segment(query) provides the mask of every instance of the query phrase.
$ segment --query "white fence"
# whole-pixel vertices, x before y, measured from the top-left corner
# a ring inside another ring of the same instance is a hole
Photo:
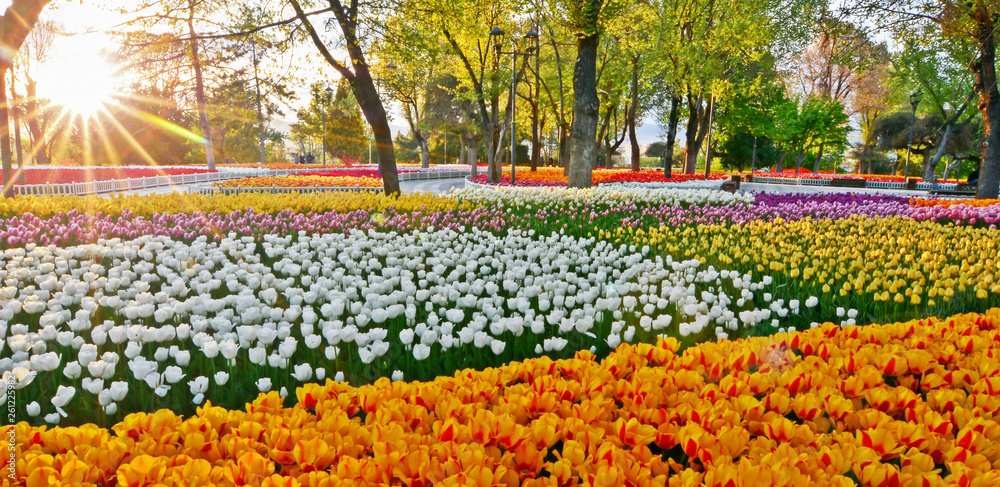
[[[72,183],[25,185],[15,185],[15,193],[19,195],[82,195],[124,192],[157,187],[202,184],[226,180],[246,178],[250,177],[283,176],[311,172],[335,172],[348,169],[333,168],[321,169],[300,169],[225,171],[178,175],[168,175],[140,178]],[[399,181],[456,178],[465,177],[468,171],[418,171],[399,173]],[[297,191],[302,188],[290,188]],[[203,187],[197,192],[202,192]]]

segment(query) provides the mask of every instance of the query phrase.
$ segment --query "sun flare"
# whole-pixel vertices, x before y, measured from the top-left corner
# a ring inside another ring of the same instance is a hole
[[[116,78],[112,69],[103,58],[95,54],[87,55],[85,54],[53,61],[40,67],[38,97],[50,99],[53,104],[61,106],[74,115],[91,118],[108,103],[112,101],[116,93],[115,84]]]

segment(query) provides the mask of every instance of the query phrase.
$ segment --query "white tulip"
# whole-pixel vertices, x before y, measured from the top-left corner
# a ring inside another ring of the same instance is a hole
[[[39,415],[41,411],[41,406],[35,400],[26,406],[26,411],[29,417],[35,417]]]
[[[154,353],[154,359],[160,362],[166,361],[169,357],[169,350],[163,347],[159,347]],[[135,342],[130,342],[129,345],[136,344],[138,349],[138,344]],[[128,350],[127,348],[126,353],[128,357]],[[134,354],[133,356],[128,358],[134,358]]]
[[[815,307],[818,303],[818,298],[811,296],[806,301],[805,305],[809,308]]]
[[[109,389],[111,397],[115,402],[120,401],[124,399],[128,392],[129,388],[128,383],[123,381],[117,381],[111,383]]]
[[[68,387],[61,385],[59,385],[55,394],[50,401],[55,407],[60,408],[65,407],[75,395],[76,391],[75,387]]]
[[[313,373],[312,368],[310,364],[306,363],[307,364],[296,365],[293,367],[294,373],[290,375],[292,375],[292,377],[301,382],[306,382],[311,380]]]
[[[402,371],[396,370],[392,373],[391,381],[403,381],[404,379],[404,374]]]
[[[419,361],[421,361],[429,357],[431,350],[429,346],[422,344],[418,344],[414,346],[413,353],[414,357]]]
[[[208,340],[201,345],[202,353],[208,358],[215,358],[220,352],[220,348],[218,343],[214,340]]]
[[[226,360],[233,360],[237,354],[239,350],[239,346],[232,340],[225,340],[218,343],[220,351]]]
[[[272,387],[271,378],[260,378],[257,382],[256,380],[256,385],[258,389],[261,393],[265,393],[269,391]]]
[[[182,368],[175,366],[167,366],[163,373],[163,377],[165,381],[171,384],[174,384],[180,381],[187,374],[183,374]]]
[[[203,376],[199,376],[193,380],[188,382],[189,388],[192,395],[197,395],[205,393],[207,391],[209,383],[209,379]]]

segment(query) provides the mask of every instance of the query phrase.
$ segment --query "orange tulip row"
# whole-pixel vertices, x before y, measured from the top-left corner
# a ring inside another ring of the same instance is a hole
[[[949,207],[959,205],[964,205],[972,207],[985,207],[994,205],[1000,203],[1000,200],[996,199],[911,199],[910,201],[911,205],[918,207],[938,206]]]
[[[262,394],[242,412],[207,406],[186,420],[167,410],[130,415],[110,431],[96,426],[47,429],[16,425],[17,485],[177,485],[352,486],[356,485],[693,486],[956,486],[983,487],[1000,485],[1000,308],[985,313],[863,327],[826,324],[807,331],[746,340],[703,343],[680,352],[677,340],[663,339],[656,345],[623,345],[600,363],[586,351],[569,360],[554,361],[545,357],[482,371],[464,371],[426,383],[380,381],[359,388],[331,381],[298,388],[296,405],[286,408],[277,393]]]

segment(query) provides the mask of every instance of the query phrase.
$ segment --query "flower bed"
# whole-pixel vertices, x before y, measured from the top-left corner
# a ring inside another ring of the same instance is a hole
[[[464,189],[446,196],[355,193],[207,196],[177,194],[122,198],[28,197],[0,201],[0,338],[0,371],[17,386],[18,419],[34,424],[114,426],[132,412],[152,413],[164,407],[186,417],[208,403],[236,411],[264,390],[294,397],[296,388],[335,377],[359,386],[386,378],[422,380],[544,356],[556,360],[585,350],[604,360],[620,344],[654,343],[663,335],[687,347],[722,338],[731,340],[807,329],[829,321],[845,326],[983,311],[1000,304],[995,265],[1000,258],[1000,233],[986,221],[1000,206],[930,206],[891,196],[733,194],[715,190],[625,188],[615,185],[586,190],[547,188]]]
[[[646,169],[637,172],[622,168],[623,169],[594,169],[592,173],[592,184],[597,185],[607,183],[646,182],[683,182],[706,179],[703,174],[689,174],[673,173],[671,179],[664,179],[662,170]],[[568,180],[562,167],[543,167],[531,172],[528,167],[517,169],[516,186],[533,187],[567,187]],[[470,180],[478,184],[487,184],[489,177],[485,174],[480,174]],[[500,185],[510,185],[510,171],[502,173]],[[726,179],[728,175],[721,173],[712,173],[708,179]]]
[[[330,192],[315,194],[279,194],[273,195],[257,194],[219,195],[210,196],[189,194],[149,195],[117,195],[111,198],[91,196],[24,196],[13,199],[0,199],[0,217],[8,218],[24,215],[29,213],[40,218],[63,217],[72,213],[86,213],[98,217],[123,215],[154,216],[158,214],[191,214],[199,212],[231,213],[252,208],[258,213],[276,213],[286,210],[295,213],[302,213],[334,211],[344,213],[359,210],[381,212],[391,208],[404,212],[437,211],[457,208],[459,204],[453,199],[426,193],[389,196],[375,192],[347,193]],[[92,228],[84,230],[99,233],[99,229]]]
[[[609,247],[607,242],[513,232],[499,238],[492,232],[463,228],[419,232],[400,239],[376,231],[278,236],[266,233],[259,247],[251,236],[208,244],[203,237],[189,244],[162,237],[142,237],[133,241],[106,240],[80,247],[9,249],[3,255],[10,262],[0,276],[9,285],[0,289],[0,319],[12,323],[8,343],[16,363],[32,349],[31,364],[19,382],[37,381],[36,386],[19,394],[21,402],[42,401],[32,415],[58,424],[63,407],[80,391],[75,420],[102,421],[121,412],[136,412],[155,402],[176,411],[187,411],[207,398],[230,407],[245,402],[247,389],[290,388],[313,379],[315,369],[359,383],[395,373],[430,380],[438,371],[485,367],[541,354],[556,356],[587,348],[599,354],[622,342],[649,341],[668,326],[691,338],[738,336],[772,314],[769,308],[757,309],[745,290],[769,290],[770,279],[758,282],[749,275],[703,268],[697,260],[681,262],[651,257],[646,250]],[[211,375],[219,371],[232,377],[223,389],[181,380]],[[111,395],[117,387],[129,395]]]
[[[337,381],[297,388],[295,405],[286,408],[277,393],[263,394],[241,411],[207,405],[186,420],[167,410],[129,416],[111,428],[33,428],[24,423],[3,428],[2,434],[14,429],[17,484],[36,485],[114,480],[120,485],[541,485],[802,486],[963,485],[985,487],[1000,484],[1000,428],[994,419],[1000,414],[1000,378],[996,376],[1000,314],[995,308],[984,315],[965,315],[879,326],[842,328],[827,324],[808,331],[747,340],[703,344],[680,351],[676,340],[660,340],[657,345],[622,345],[601,362],[585,351],[568,360],[534,359],[480,372],[465,371],[427,383],[381,382],[356,388]]]
[[[153,167],[119,166],[84,167],[77,168],[42,166],[30,166],[25,168],[24,173],[26,180],[24,184],[59,184],[95,181],[117,180],[163,176],[175,176],[189,174],[196,174],[212,172],[205,169],[182,167]],[[18,181],[16,174],[14,181]]]
[[[216,186],[225,187],[280,187],[284,188],[291,187],[315,187],[370,188],[374,189],[383,187],[383,181],[379,178],[366,176],[319,174],[311,175],[270,176],[236,179],[215,183]]]

